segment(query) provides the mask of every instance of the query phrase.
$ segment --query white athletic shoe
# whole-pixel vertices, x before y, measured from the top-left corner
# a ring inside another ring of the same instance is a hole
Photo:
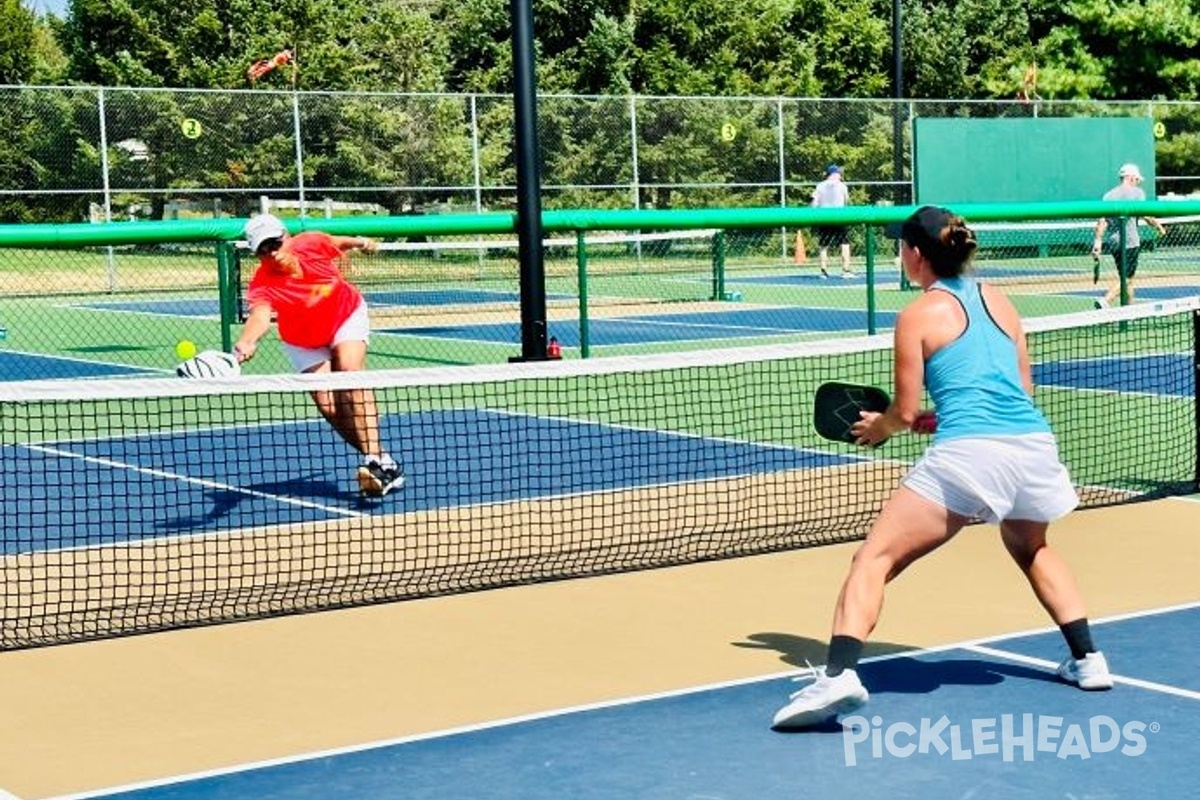
[[[1094,301],[1094,307],[1097,309],[1101,309],[1109,307],[1109,305],[1106,299],[1101,298]]]
[[[835,677],[828,677],[825,673],[825,667],[810,668],[810,673],[796,679],[812,679],[813,682],[790,696],[790,702],[776,713],[772,725],[775,730],[796,729],[814,726],[842,714],[857,709],[867,701],[869,694],[854,670],[847,669]]]
[[[1084,690],[1107,690],[1113,688],[1113,681],[1104,655],[1100,652],[1093,652],[1088,654],[1082,659],[1075,659],[1069,656],[1063,660],[1057,669],[1058,676],[1064,681],[1075,685]]]
[[[852,279],[856,277],[856,275],[853,271],[843,270],[840,276],[844,279]]]
[[[359,467],[356,476],[362,493],[369,496],[382,497],[392,491],[403,487],[406,481],[405,471],[397,465],[386,469],[376,461],[371,460]]]

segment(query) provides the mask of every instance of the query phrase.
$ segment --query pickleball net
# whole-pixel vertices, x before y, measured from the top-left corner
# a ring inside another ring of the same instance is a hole
[[[9,649],[758,554],[853,540],[862,536],[895,483],[929,440],[902,434],[874,451],[825,442],[812,431],[811,404],[815,387],[829,379],[891,386],[890,335],[799,345],[590,360],[308,376],[249,376],[205,382],[176,379],[28,382],[0,386],[0,484],[3,490],[0,568],[0,648]],[[1198,457],[1196,380],[1200,299],[1191,299],[1028,320],[1038,402],[1053,423],[1085,508],[1196,491]],[[408,486],[382,500],[359,497],[354,479],[357,456],[317,413],[309,392],[371,389],[380,408],[382,440],[408,470]]]
[[[591,308],[642,306],[711,300],[718,260],[727,253],[732,257],[746,250],[747,232],[722,234],[713,229],[619,233],[590,233],[585,236],[546,236],[542,252],[548,304],[553,308],[578,309],[581,293]],[[519,311],[519,242],[510,236],[434,236],[418,242],[379,242],[372,252],[355,252],[347,270],[366,297],[378,319],[403,323],[422,316],[449,317],[464,313],[476,320],[489,313]],[[245,289],[257,266],[257,259],[243,246],[236,251],[234,289],[237,294],[234,303],[245,320]]]

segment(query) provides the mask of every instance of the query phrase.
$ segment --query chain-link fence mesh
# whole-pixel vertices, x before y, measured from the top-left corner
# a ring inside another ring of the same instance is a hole
[[[438,95],[20,87],[0,87],[0,115],[7,137],[0,149],[0,220],[8,222],[161,219],[183,216],[244,216],[266,204],[309,215],[352,213],[426,213],[450,210],[510,210],[516,205],[512,97],[495,95]],[[918,117],[1150,117],[1156,122],[1156,180],[1161,193],[1189,194],[1200,189],[1200,104],[1170,102],[920,101],[741,98],[543,96],[538,107],[544,207],[655,208],[805,205],[827,162],[843,164],[854,203],[909,203],[912,193],[910,122]]]

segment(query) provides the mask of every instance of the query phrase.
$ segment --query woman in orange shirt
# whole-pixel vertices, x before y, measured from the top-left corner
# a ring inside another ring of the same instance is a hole
[[[280,219],[263,213],[247,222],[244,233],[260,264],[250,282],[247,294],[250,313],[234,351],[240,362],[254,357],[259,340],[269,331],[273,312],[284,351],[299,373],[364,370],[370,329],[367,307],[362,295],[342,274],[340,266],[351,250],[370,251],[376,244],[368,238],[337,236],[311,230],[291,237]],[[364,456],[356,473],[361,492],[378,497],[404,485],[406,473],[381,446],[378,413],[373,393],[369,388],[338,391],[314,391],[312,396],[322,414],[342,438]]]

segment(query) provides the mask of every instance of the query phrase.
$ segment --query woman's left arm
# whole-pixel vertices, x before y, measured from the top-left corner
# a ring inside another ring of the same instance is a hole
[[[335,235],[331,237],[333,241],[334,246],[343,252],[354,250],[365,252],[373,252],[378,249],[378,245],[376,241],[368,237],[356,236],[355,237]]]

